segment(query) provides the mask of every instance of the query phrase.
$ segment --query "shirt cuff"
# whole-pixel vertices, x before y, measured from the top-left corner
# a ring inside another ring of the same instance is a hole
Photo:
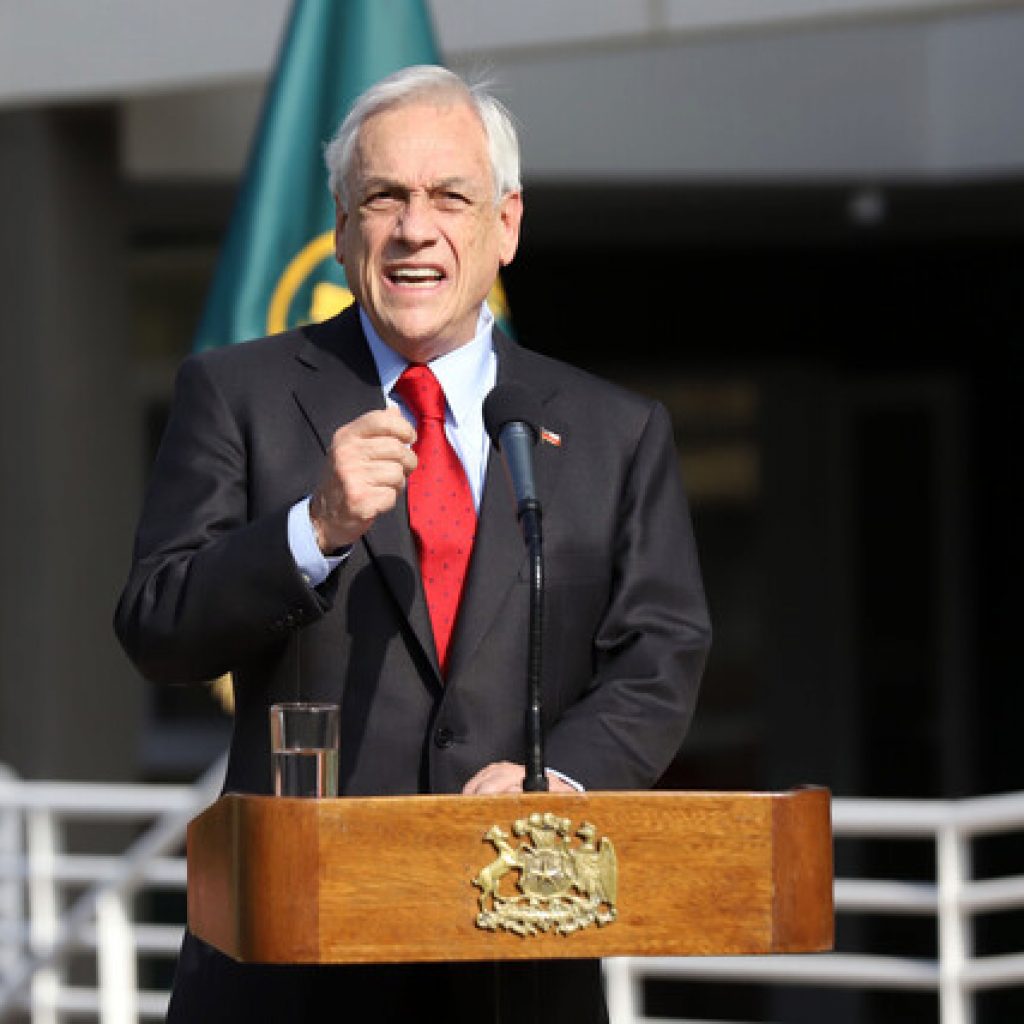
[[[582,793],[586,791],[584,787],[575,780],[553,768],[548,767],[546,771],[571,787],[577,791]]]
[[[324,556],[319,547],[309,512],[310,498],[306,497],[298,502],[290,509],[287,522],[288,544],[295,563],[307,585],[315,588],[325,581],[330,574],[348,556],[348,549],[336,556]]]

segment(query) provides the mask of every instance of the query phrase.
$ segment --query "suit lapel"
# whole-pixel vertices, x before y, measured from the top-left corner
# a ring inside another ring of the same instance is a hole
[[[457,677],[461,668],[468,663],[497,615],[526,560],[522,536],[515,516],[513,495],[499,454],[492,446],[489,456],[474,545],[455,628],[449,660],[449,684]]]
[[[450,656],[449,685],[467,665],[499,614],[521,572],[526,572],[527,554],[515,512],[515,504],[508,475],[499,452],[492,446],[490,450],[473,552],[463,593]],[[555,409],[553,390],[543,374],[537,371],[519,347],[496,330],[494,337],[498,361],[497,384],[519,382],[539,396],[544,414],[543,427],[565,437],[565,426]],[[545,510],[557,486],[561,461],[559,448],[541,440],[534,450],[534,469],[538,495]]]
[[[371,409],[384,409],[385,403],[373,358],[363,335],[355,306],[338,317],[304,330],[306,338],[296,358],[309,371],[301,375],[294,389],[295,399],[303,415],[316,435],[324,452],[328,452],[335,430]],[[440,679],[434,642],[421,583],[415,545],[408,523],[407,507],[403,493],[393,511],[378,518],[362,540],[369,557],[382,576],[397,607],[407,619],[413,633]],[[416,583],[410,596],[409,579]]]
[[[368,532],[364,535],[363,542],[371,559],[383,576],[397,606],[405,616],[414,635],[434,671],[437,684],[442,681],[433,633],[423,589],[415,543],[409,525],[406,497],[404,491],[391,513],[378,517]],[[409,580],[415,581],[410,589]]]
[[[353,316],[347,311],[337,318],[303,329],[304,339],[295,358],[306,372],[300,372],[293,389],[295,399],[303,415],[315,433],[324,453],[328,452],[335,430],[371,409],[385,407],[375,366],[353,308]]]

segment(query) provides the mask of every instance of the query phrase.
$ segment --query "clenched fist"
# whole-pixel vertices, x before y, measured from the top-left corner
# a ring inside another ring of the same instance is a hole
[[[368,530],[377,516],[392,509],[417,463],[416,456],[409,447],[416,439],[415,430],[396,408],[370,411],[335,431],[320,480],[310,500],[310,516],[321,552],[329,554],[353,543]]]

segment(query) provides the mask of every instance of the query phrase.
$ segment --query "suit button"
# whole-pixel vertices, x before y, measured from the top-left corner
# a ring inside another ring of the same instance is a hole
[[[451,747],[454,742],[454,735],[451,729],[445,727],[441,727],[436,730],[434,737],[434,741],[436,746],[441,749],[445,749]]]

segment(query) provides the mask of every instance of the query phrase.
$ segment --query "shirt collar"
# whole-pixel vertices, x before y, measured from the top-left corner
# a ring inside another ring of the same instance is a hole
[[[494,318],[486,302],[481,307],[474,338],[451,352],[430,361],[428,365],[439,381],[456,426],[475,416],[479,418],[482,398],[494,384],[493,344],[492,337]],[[388,398],[398,378],[410,363],[381,339],[364,310],[360,306],[359,314],[362,327],[376,365],[383,393]]]

